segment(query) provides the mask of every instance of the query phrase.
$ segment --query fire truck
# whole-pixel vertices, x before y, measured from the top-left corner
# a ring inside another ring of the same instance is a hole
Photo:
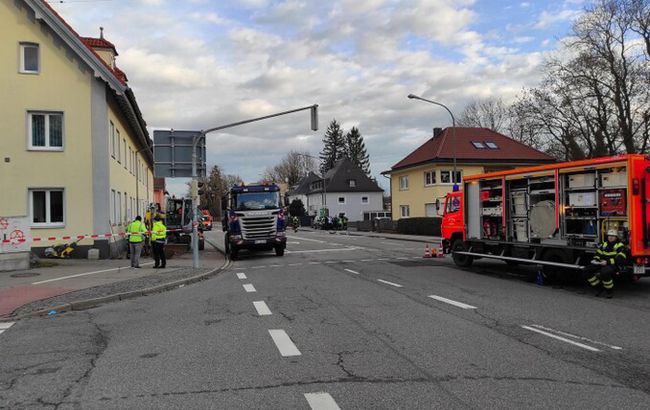
[[[501,260],[509,264],[540,264],[546,273],[552,276],[579,273],[591,260],[598,244],[604,241],[608,230],[616,230],[629,249],[629,265],[622,272],[636,279],[650,273],[650,157],[636,154],[614,156],[537,166],[464,177],[462,190],[448,194],[445,198],[442,226],[443,251],[451,254],[456,265],[463,267],[470,266],[474,260],[485,258]]]

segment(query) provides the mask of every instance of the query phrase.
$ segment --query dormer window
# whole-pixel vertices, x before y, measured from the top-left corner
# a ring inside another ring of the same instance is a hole
[[[35,43],[30,43],[24,42],[20,44],[20,73],[33,74],[38,74],[40,70],[40,66],[39,45]]]
[[[486,146],[491,149],[497,149],[499,148],[497,144],[493,142],[489,141],[488,141],[484,143],[486,144]]]
[[[477,141],[472,141],[472,145],[477,149],[484,149],[486,148],[483,142]]]
[[[349,187],[351,188],[355,188],[356,186],[356,180],[352,179],[348,180]]]

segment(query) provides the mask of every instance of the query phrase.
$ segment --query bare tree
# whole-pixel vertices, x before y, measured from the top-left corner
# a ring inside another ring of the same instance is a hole
[[[479,127],[488,128],[497,132],[505,132],[507,127],[508,119],[508,108],[500,98],[487,98],[489,99],[474,100],[465,107],[458,120],[458,125],[469,127]]]
[[[315,160],[306,152],[290,151],[282,160],[281,162],[274,166],[267,169],[264,174],[264,178],[276,182],[286,182],[289,187],[295,186],[308,172],[317,170],[317,166]]]

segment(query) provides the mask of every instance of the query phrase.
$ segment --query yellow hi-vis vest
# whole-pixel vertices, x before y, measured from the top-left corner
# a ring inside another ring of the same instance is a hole
[[[166,237],[166,226],[160,221],[156,221],[153,225],[151,236],[151,240],[153,241],[158,240],[164,240]]]
[[[144,241],[144,236],[143,234],[147,232],[145,225],[140,221],[136,220],[129,224],[127,228],[127,232],[129,235],[129,242],[134,243],[138,243]]]

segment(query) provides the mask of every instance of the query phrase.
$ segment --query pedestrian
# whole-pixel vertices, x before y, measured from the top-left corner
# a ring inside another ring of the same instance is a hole
[[[166,240],[166,232],[167,228],[161,220],[160,216],[156,215],[154,218],[154,222],[151,234],[152,247],[154,260],[155,261],[154,268],[166,268],[166,258],[164,249]]]
[[[625,245],[620,239],[616,230],[609,230],[607,233],[607,240],[600,244],[592,261],[590,266],[585,267],[584,272],[584,277],[594,289],[602,284],[602,288],[597,291],[596,296],[600,296],[604,290],[606,293],[606,298],[612,298],[614,285],[613,280],[613,276],[619,273],[624,266],[627,258],[625,251]]]
[[[129,244],[131,267],[136,268],[140,268],[140,257],[142,246],[147,230],[142,220],[141,216],[138,215],[133,222],[128,225],[127,229]]]

